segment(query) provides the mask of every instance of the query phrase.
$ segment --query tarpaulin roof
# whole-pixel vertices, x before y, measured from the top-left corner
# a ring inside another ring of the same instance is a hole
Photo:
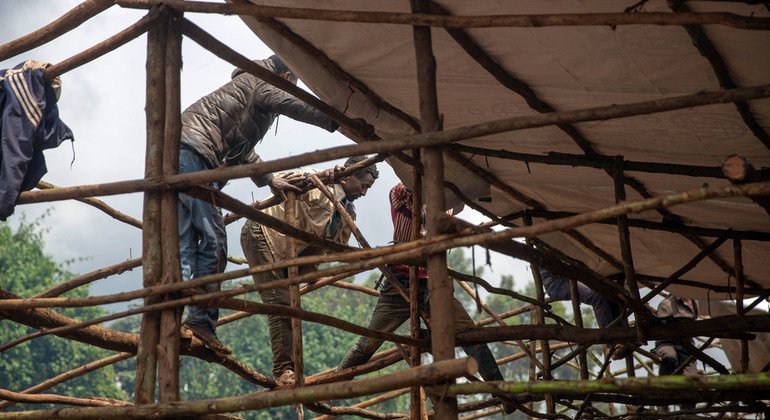
[[[612,26],[510,27],[464,29],[470,40],[511,78],[530,88],[539,101],[558,111],[653,100],[734,86],[744,87],[770,83],[770,32],[715,25],[693,27],[636,24]],[[244,15],[243,20],[269,47],[282,56],[314,94],[351,117],[363,118],[375,126],[378,136],[388,139],[418,132],[419,104],[412,26],[407,25],[290,19],[261,20]],[[620,156],[629,161],[665,163],[717,167],[726,156],[740,153],[756,167],[770,167],[770,149],[744,121],[735,104],[729,103],[573,125],[585,142],[583,149],[567,131],[555,126],[502,133],[461,141],[464,145],[539,155],[553,152],[583,155],[588,147],[595,156]],[[438,106],[446,130],[503,118],[538,114],[520,94],[508,88],[483,67],[443,28],[433,28],[433,50],[437,65]],[[551,211],[586,212],[615,204],[613,179],[604,169],[539,164],[464,153],[466,158]],[[680,233],[631,227],[634,266],[638,274],[666,278],[698,254],[702,248]],[[611,0],[442,1],[432,2],[451,15],[559,14],[568,13],[622,12],[635,2]],[[770,216],[750,199],[718,199],[670,208],[688,226],[770,233]],[[500,217],[529,207],[447,158],[445,179],[457,185],[464,194]],[[677,192],[708,184],[714,186],[730,185],[725,179],[626,171],[624,176],[636,179],[640,188],[626,187],[628,201]],[[409,1],[275,0],[251,0],[254,4],[339,10],[410,12]],[[770,288],[770,242],[742,240],[744,271],[750,286]],[[604,275],[623,273],[621,269],[601,258],[572,237],[558,232],[543,239]],[[615,225],[592,224],[576,230],[605,252],[621,262],[618,230]],[[715,1],[687,1],[683,4],[693,12],[722,11],[747,16],[770,16],[767,6]],[[729,269],[708,258],[681,278],[720,286],[735,285]],[[770,132],[770,99],[748,101],[749,111],[760,131]],[[640,12],[673,12],[664,0],[644,2]],[[678,285],[670,289],[689,297],[706,298],[706,289]],[[727,240],[714,254],[733,267],[733,243]],[[408,182],[412,170],[401,162],[391,161],[399,177]],[[632,217],[659,222],[663,220],[659,212],[649,211]],[[711,291],[707,297],[723,300],[728,295]],[[457,204],[457,198],[447,191],[448,205]],[[705,244],[716,238],[702,237]]]

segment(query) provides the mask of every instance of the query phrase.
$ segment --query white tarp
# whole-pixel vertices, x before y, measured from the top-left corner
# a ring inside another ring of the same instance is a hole
[[[712,66],[697,50],[685,29],[678,26],[626,25],[613,28],[607,26],[471,29],[466,32],[495,60],[558,111],[643,101],[720,89]],[[575,125],[598,153],[636,161],[718,166],[724,157],[737,152],[758,167],[770,167],[770,151],[748,128],[732,103]],[[417,81],[411,25],[349,23],[279,19],[285,25],[390,104],[419,121]],[[536,114],[519,95],[505,88],[468,55],[442,28],[432,29],[436,62],[439,106],[446,130],[496,119]],[[537,164],[475,156],[472,160],[508,184],[543,203],[548,210],[582,212],[614,205],[613,179],[602,170]],[[251,17],[243,19],[266,44],[283,57],[315,94],[351,117],[367,119],[385,139],[413,133],[413,128],[399,117],[381,109],[281,35]],[[744,87],[770,83],[770,33],[709,24],[703,28],[721,56],[737,86]],[[490,0],[482,1],[435,1],[454,15],[528,14],[621,12],[634,1],[602,0]],[[696,255],[701,250],[679,234],[631,228],[634,265],[638,273],[666,278]],[[746,199],[723,199],[675,207],[671,210],[692,226],[770,232],[770,217],[762,208]],[[467,145],[534,154],[553,152],[582,154],[581,150],[569,136],[554,126],[486,136],[462,142]],[[491,196],[492,202],[478,202],[501,216],[525,207],[451,161],[447,160],[446,179],[458,185],[472,200]],[[254,4],[339,10],[409,12],[409,1],[251,0]],[[626,172],[641,182],[653,196],[696,188],[706,183],[715,187],[729,184],[724,180],[660,174]],[[743,253],[746,277],[759,286],[770,287],[770,243],[743,240]],[[595,254],[561,234],[550,235],[548,241],[604,274],[616,274],[618,269],[600,260]],[[593,225],[577,229],[602,249],[621,261],[617,229],[607,225]],[[725,11],[745,15],[770,17],[767,7],[734,2],[685,2],[692,11]],[[708,258],[682,278],[718,285],[734,284],[734,280]],[[770,131],[770,99],[749,102],[754,116],[764,131]],[[688,287],[672,287],[673,292],[696,298],[725,299],[726,295]],[[644,5],[643,12],[672,12],[663,0],[651,0]],[[715,252],[730,265],[734,259],[731,240]],[[410,170],[398,162],[391,162],[402,179],[409,180]],[[659,213],[649,212],[632,217],[661,221]],[[627,186],[628,200],[642,199]],[[450,195],[447,203],[452,206],[457,199]]]

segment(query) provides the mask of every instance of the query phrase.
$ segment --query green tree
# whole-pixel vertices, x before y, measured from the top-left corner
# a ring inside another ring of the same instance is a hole
[[[217,364],[210,364],[198,359],[182,356],[180,369],[181,399],[186,400],[214,398],[247,394],[261,389]],[[217,332],[221,340],[233,349],[233,355],[249,367],[268,376],[272,373],[272,357],[266,316],[256,315],[219,327]],[[353,346],[358,336],[332,327],[310,322],[302,322],[305,375],[311,375],[337,366],[349,348]],[[325,314],[365,326],[367,326],[377,298],[345,289],[327,286],[302,296],[302,307],[306,310]],[[132,395],[134,383],[135,359],[130,359],[116,364],[117,377],[122,389]],[[246,419],[295,418],[294,407],[279,407],[237,414]],[[113,323],[111,327],[123,331],[136,333],[139,329],[140,317],[132,317]],[[382,404],[375,408],[379,410],[405,412],[408,396]],[[385,372],[407,367],[402,362]],[[246,298],[259,301],[258,294],[249,294]],[[365,399],[358,398],[344,403],[346,404]],[[222,311],[221,316],[226,316],[230,311]],[[382,371],[370,374],[376,377]],[[389,348],[387,342],[382,348]]]
[[[0,288],[21,296],[30,297],[74,276],[65,269],[67,264],[60,264],[44,253],[44,232],[40,228],[40,220],[29,223],[23,219],[15,232],[7,223],[0,224]],[[59,374],[87,363],[109,356],[110,352],[92,346],[53,336],[46,336],[28,341],[5,351],[0,358],[0,386],[15,391],[21,391]],[[116,385],[113,367],[106,367],[58,385],[45,392],[82,397],[99,396],[126,400],[127,396]],[[0,342],[4,343],[31,333],[37,330],[6,320],[0,320]],[[90,319],[106,314],[102,308],[75,308],[61,311],[63,315],[79,319]],[[83,297],[88,295],[88,288],[80,288],[69,292],[66,296]],[[41,409],[40,405],[30,406],[18,403],[7,410]]]

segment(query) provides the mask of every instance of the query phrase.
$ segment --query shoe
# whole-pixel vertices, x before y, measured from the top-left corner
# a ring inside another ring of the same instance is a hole
[[[273,377],[278,386],[291,386],[295,385],[296,380],[295,379],[295,374],[293,370],[289,369],[283,371],[280,375]]]
[[[218,338],[215,331],[211,331],[205,327],[193,324],[185,324],[182,328],[182,332],[181,334],[183,337],[190,334],[201,340],[206,347],[217,353],[228,355],[232,353],[231,348],[221,343]]]

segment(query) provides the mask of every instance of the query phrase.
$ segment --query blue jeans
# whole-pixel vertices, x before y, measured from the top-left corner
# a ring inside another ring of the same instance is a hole
[[[609,300],[582,283],[577,282],[577,287],[579,302],[592,306],[599,327],[603,328],[609,324],[620,315],[620,308],[618,304]],[[557,300],[570,300],[572,299],[569,281],[567,278],[553,274],[544,270],[540,270],[545,290],[550,297]]]
[[[223,272],[227,261],[227,244],[224,220],[220,209],[207,202],[196,199],[184,194],[179,194],[178,211],[178,228],[180,239],[180,253],[182,277],[185,281],[190,279]],[[219,312],[218,308],[211,308],[203,306],[191,305],[188,308],[188,318],[186,323],[205,326],[215,330]],[[179,173],[188,173],[210,169],[208,163],[199,155],[191,150],[184,148],[180,150],[179,163]],[[218,291],[222,287],[218,282],[204,286],[209,291]]]

